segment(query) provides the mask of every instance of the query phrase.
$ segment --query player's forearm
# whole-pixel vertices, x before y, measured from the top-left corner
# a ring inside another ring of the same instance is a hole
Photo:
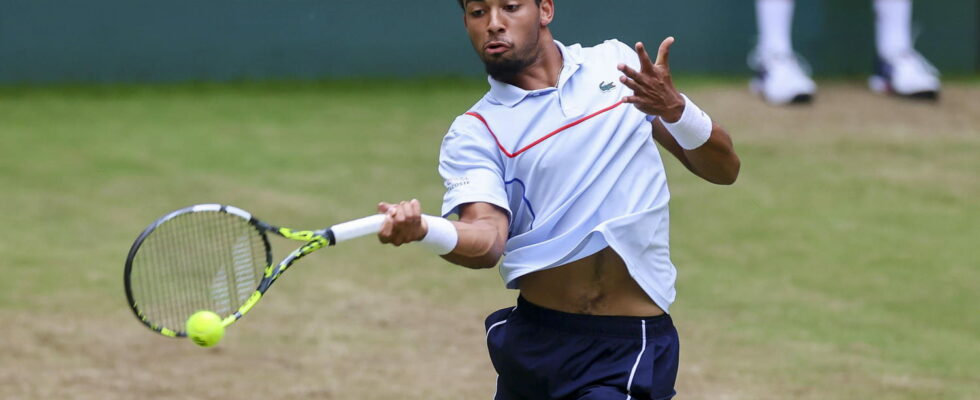
[[[455,264],[474,269],[491,268],[497,264],[503,253],[506,238],[499,237],[497,227],[491,222],[486,220],[462,221],[452,221],[458,235],[458,241],[456,247],[448,254],[441,256],[446,260]]]
[[[710,136],[706,142],[693,149],[687,150],[681,147],[673,136],[667,131],[659,120],[654,120],[653,127],[655,140],[678,159],[686,168],[696,175],[710,182],[718,184],[733,184],[737,177],[740,167],[740,161],[734,150],[731,138],[724,129],[717,124],[713,124]]]
[[[695,149],[682,151],[687,161],[688,167],[696,174],[706,180],[715,184],[730,185],[736,181],[740,168],[740,161],[734,150],[732,140],[726,131],[717,124],[713,124],[711,135],[708,141]]]

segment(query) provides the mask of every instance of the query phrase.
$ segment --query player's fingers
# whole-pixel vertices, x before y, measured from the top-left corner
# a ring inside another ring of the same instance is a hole
[[[632,104],[637,102],[638,100],[639,99],[635,96],[626,96],[621,100],[625,103]]]
[[[399,224],[398,229],[393,238],[393,243],[396,247],[409,242],[407,238],[411,231],[411,226],[413,223],[411,214],[412,212],[412,207],[409,201],[403,201],[398,204],[397,209],[396,220]]]
[[[413,199],[409,202],[410,208],[411,213],[410,215],[414,218],[418,218],[421,214],[421,206],[419,200],[415,199]]]
[[[420,218],[418,214],[415,210],[415,208],[411,201],[408,201],[401,205],[401,213],[403,217],[402,235],[403,243],[410,242],[407,238],[413,234],[419,222]]]
[[[387,213],[391,206],[391,204],[384,202],[380,202],[377,207],[378,212],[381,213]]]
[[[393,222],[390,217],[390,215],[386,215],[386,216],[378,233],[379,240],[383,243],[389,243],[390,241],[391,234]]]
[[[675,42],[675,38],[671,36],[672,37],[668,37],[662,42],[658,51],[657,59],[655,65],[665,67],[669,69],[669,53],[671,45]]]
[[[653,64],[642,42],[637,42],[635,45],[635,49],[639,57],[642,72],[648,72],[652,71]]]
[[[620,80],[624,85],[635,92],[639,92],[642,88],[639,83],[631,79],[626,79],[624,76],[624,78]]]
[[[639,78],[641,75],[640,73],[628,66],[624,64],[620,64],[619,69],[624,75],[635,80]]]
[[[405,222],[406,218],[406,202],[403,201],[394,207],[395,213],[394,211],[393,219],[397,224],[401,224]]]
[[[386,232],[387,235],[390,236],[395,228],[396,222],[395,218],[397,213],[397,207],[393,205],[385,212],[386,217],[384,225],[387,225],[388,229]]]
[[[409,203],[411,221],[413,225],[417,227],[421,225],[422,215],[421,207],[420,202],[416,199],[412,199]]]

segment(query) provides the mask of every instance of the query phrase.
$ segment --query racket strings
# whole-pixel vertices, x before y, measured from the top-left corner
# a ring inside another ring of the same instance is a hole
[[[151,324],[181,332],[186,319],[196,311],[211,310],[224,317],[236,311],[257,287],[262,278],[268,250],[260,232],[247,221],[239,217],[215,211],[205,211],[182,214],[164,222],[145,238],[134,259],[131,279],[136,306]]]

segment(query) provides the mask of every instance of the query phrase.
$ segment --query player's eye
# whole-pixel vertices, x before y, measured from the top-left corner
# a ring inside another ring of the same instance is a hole
[[[509,4],[505,6],[504,5],[504,10],[509,12],[513,12],[518,10],[520,7],[520,5],[518,4]]]
[[[481,9],[475,9],[470,11],[470,15],[473,17],[479,17],[485,14],[485,10]]]

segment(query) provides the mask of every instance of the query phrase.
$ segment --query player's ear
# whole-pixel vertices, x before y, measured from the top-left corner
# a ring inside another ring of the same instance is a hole
[[[540,12],[540,22],[542,27],[546,27],[550,24],[554,17],[554,0],[542,0],[539,6]]]

